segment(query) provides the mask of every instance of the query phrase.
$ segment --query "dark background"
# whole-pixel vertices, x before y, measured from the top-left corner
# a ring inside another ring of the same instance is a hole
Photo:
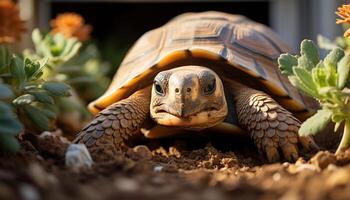
[[[67,12],[75,12],[80,14],[85,18],[87,23],[93,25],[93,36],[102,52],[102,55],[114,65],[118,66],[127,51],[130,47],[141,35],[147,31],[161,26],[172,18],[184,12],[196,12],[212,10],[221,11],[234,14],[242,14],[256,21],[269,25],[269,2],[221,2],[192,2],[188,3],[184,2],[172,3],[108,3],[73,3],[63,2],[51,4],[51,18],[55,18],[58,13]]]

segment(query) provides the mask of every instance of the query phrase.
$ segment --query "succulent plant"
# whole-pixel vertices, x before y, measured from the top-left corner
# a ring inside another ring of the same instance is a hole
[[[0,146],[3,150],[7,150],[12,152],[16,152],[19,148],[19,144],[16,138],[14,137],[17,136],[23,129],[23,127],[13,110],[13,109],[8,101],[12,98],[13,98],[13,93],[9,85],[1,83],[0,84],[0,114],[1,112],[0,119]]]
[[[346,87],[349,83],[350,59],[350,55],[346,55],[344,51],[340,48],[336,47],[322,60],[320,58],[319,53],[317,48],[311,40],[304,40],[301,44],[301,49],[300,56],[285,54],[280,55],[278,61],[280,69],[283,74],[287,75],[291,83],[303,92],[319,101],[322,107],[318,112],[305,121],[301,126],[299,134],[303,136],[316,134],[323,130],[327,125],[331,121],[335,123],[335,131],[338,129],[341,123],[345,123],[344,133],[340,144],[337,151],[338,152],[342,149],[348,147],[350,143],[350,105],[349,101],[350,95],[350,90]]]
[[[65,38],[63,34],[59,33],[53,35],[49,33],[43,36],[38,29],[34,29],[32,33],[32,39],[34,43],[35,47],[35,53],[30,53],[28,50],[23,53],[28,57],[36,58],[36,59],[45,57],[49,59],[49,66],[56,66],[68,61],[75,56],[78,52],[82,44],[75,38]]]
[[[55,100],[59,97],[68,96],[70,88],[68,85],[58,82],[48,82],[43,79],[43,71],[47,66],[48,58],[37,59],[23,58],[17,55],[9,53],[8,49],[4,46],[0,46],[0,123],[0,145],[8,150],[16,151],[19,146],[14,136],[20,132],[23,128],[22,124],[26,124],[27,119],[32,125],[32,123],[41,130],[48,130],[50,121],[51,121],[56,117]],[[19,122],[20,119],[22,123]]]

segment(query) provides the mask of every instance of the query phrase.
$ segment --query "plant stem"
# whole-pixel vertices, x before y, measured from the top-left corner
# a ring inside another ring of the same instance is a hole
[[[348,119],[346,119],[345,122],[344,130],[342,138],[340,143],[336,152],[336,154],[339,154],[341,150],[342,150],[349,147],[350,141],[350,120]]]

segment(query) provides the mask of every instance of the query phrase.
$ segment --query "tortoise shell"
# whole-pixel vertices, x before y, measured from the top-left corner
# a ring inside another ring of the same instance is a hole
[[[302,120],[315,109],[315,103],[307,98],[291,85],[287,78],[281,74],[277,66],[277,59],[280,54],[290,50],[272,30],[265,26],[241,16],[212,11],[199,13],[185,13],[173,19],[163,26],[145,33],[130,50],[120,66],[111,84],[105,94],[90,104],[89,109],[95,114],[112,104],[129,96],[136,91],[151,84],[157,73],[164,70],[185,65],[198,65],[208,67],[217,72],[219,76],[228,80],[233,79],[243,82],[268,93],[285,108],[296,114]]]

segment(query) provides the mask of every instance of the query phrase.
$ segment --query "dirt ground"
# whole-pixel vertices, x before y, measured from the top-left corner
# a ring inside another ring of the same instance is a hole
[[[260,157],[248,139],[242,138],[193,137],[187,138],[173,138],[143,142],[123,153],[114,160],[101,163],[95,163],[91,169],[74,170],[67,168],[64,164],[64,154],[67,144],[57,137],[40,137],[33,135],[27,135],[22,138],[22,150],[16,155],[0,153],[0,199],[23,199],[27,200],[48,199],[52,200],[59,199],[170,199],[192,200],[199,199],[281,199],[286,200],[311,199],[350,199],[350,149],[336,156],[326,151],[320,151],[316,155],[308,154],[294,163],[285,162],[273,164],[267,164]]]

